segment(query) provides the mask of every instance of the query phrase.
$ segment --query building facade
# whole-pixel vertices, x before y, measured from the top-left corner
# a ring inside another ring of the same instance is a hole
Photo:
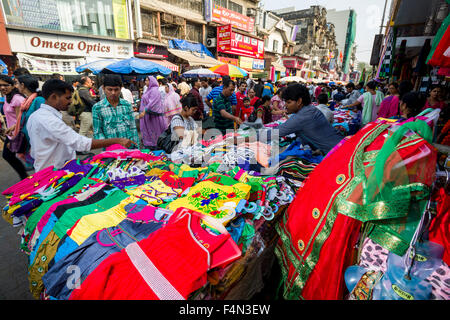
[[[43,75],[55,73],[66,75],[77,75],[75,68],[79,65],[93,60],[113,58],[123,59],[133,56],[133,41],[131,11],[130,2],[126,0],[119,1],[107,0],[96,3],[84,0],[69,1],[61,0],[31,1],[16,1],[2,1],[2,10],[12,55],[7,61],[10,68],[14,69],[20,66],[27,67],[31,73]]]

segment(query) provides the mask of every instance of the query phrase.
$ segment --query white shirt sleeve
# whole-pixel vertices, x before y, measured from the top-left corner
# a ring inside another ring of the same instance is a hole
[[[47,127],[42,126],[43,132],[45,134],[50,138],[75,150],[76,151],[90,151],[92,143],[92,139],[88,138],[77,133],[70,127],[65,124],[62,120],[58,121],[52,119]]]

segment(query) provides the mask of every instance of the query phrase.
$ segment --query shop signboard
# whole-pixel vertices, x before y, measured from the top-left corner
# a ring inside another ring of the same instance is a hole
[[[134,55],[138,57],[157,59],[166,59],[168,56],[168,50],[166,47],[162,46],[155,45],[143,43],[139,43],[134,45]]]
[[[204,10],[205,14],[204,17],[206,22],[210,22],[212,21],[212,17],[213,7],[212,0],[204,0]]]
[[[217,30],[218,38],[218,44],[217,48],[218,52],[222,52],[236,55],[259,59],[264,59],[264,41],[251,37],[247,36],[231,31],[231,26],[219,26]],[[228,27],[230,31],[230,39],[226,38],[225,35],[228,36],[228,33],[224,31],[223,27]]]
[[[124,41],[117,41],[80,37],[68,36],[64,35],[30,32],[19,30],[7,30],[12,52],[19,52],[31,54],[56,55],[103,58],[129,58],[133,56],[133,47],[132,42]]]
[[[115,33],[115,37],[125,39],[129,38],[129,35],[127,10],[123,9],[126,8],[126,0],[113,0],[112,2],[114,22]]]
[[[297,57],[283,57],[282,60],[283,64],[286,68],[295,69],[301,69],[303,64],[304,60],[301,59]]]
[[[232,29],[231,25],[224,25],[226,26],[221,26],[217,27],[217,50],[220,52],[225,52],[230,50],[231,48],[231,39]]]
[[[219,56],[218,59],[218,61],[229,64],[237,66],[239,66],[239,60],[234,58],[222,57]]]
[[[237,12],[232,11],[217,5],[212,8],[212,21],[216,22],[223,25],[231,24],[234,27],[241,30],[251,33],[254,31],[254,27],[255,21],[254,19],[241,14]],[[205,17],[206,19],[206,14]]]
[[[264,70],[265,66],[265,60],[263,59],[253,59],[253,69],[260,70]]]
[[[19,62],[19,66],[27,68],[32,74],[48,74],[59,73],[65,75],[74,75],[78,74],[75,68],[81,65],[87,63],[86,58],[66,59],[51,59],[34,56],[29,55],[21,53],[17,53],[17,57]]]
[[[239,59],[239,67],[243,69],[253,69],[253,58],[251,58],[240,56]]]

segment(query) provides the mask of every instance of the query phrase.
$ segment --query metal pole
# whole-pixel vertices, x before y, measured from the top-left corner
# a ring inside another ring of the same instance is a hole
[[[379,34],[383,33],[382,32],[382,30],[384,23],[385,16],[387,5],[388,0],[385,0],[385,3],[383,13],[382,20],[381,22]]]

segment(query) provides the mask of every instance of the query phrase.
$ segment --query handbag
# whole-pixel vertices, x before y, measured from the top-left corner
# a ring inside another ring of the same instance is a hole
[[[179,142],[178,140],[173,140],[172,138],[172,134],[171,127],[169,124],[169,126],[159,137],[157,141],[157,146],[160,150],[164,150],[166,153],[170,154]],[[179,115],[175,115],[172,119],[178,116],[178,117],[182,117]]]

